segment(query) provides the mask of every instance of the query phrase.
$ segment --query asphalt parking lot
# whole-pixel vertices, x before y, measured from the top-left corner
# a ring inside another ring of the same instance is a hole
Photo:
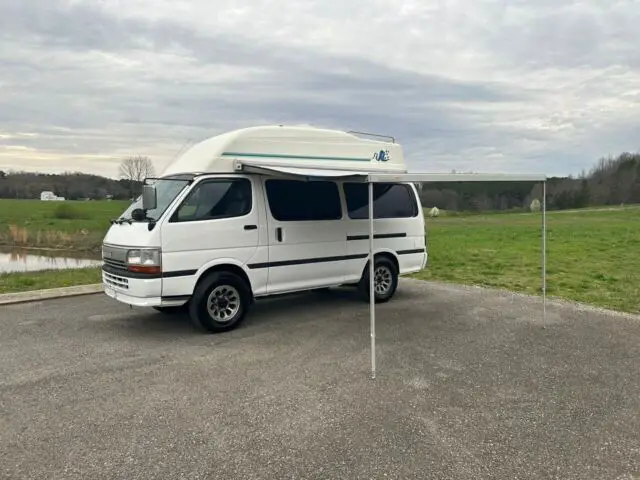
[[[393,302],[378,307],[378,378],[373,382],[369,375],[369,321],[367,304],[357,300],[352,292],[315,293],[260,302],[240,329],[226,334],[208,335],[194,331],[185,317],[167,317],[152,310],[127,308],[101,295],[0,307],[0,477],[9,479],[196,478],[252,479],[355,478],[519,479],[530,478],[589,479],[640,479],[640,319],[559,303],[549,304],[547,322],[541,320],[540,300],[504,293],[404,280]]]

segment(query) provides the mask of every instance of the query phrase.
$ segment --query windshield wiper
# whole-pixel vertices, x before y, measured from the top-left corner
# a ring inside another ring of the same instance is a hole
[[[122,218],[115,219],[111,219],[110,222],[112,225],[115,224],[120,224],[127,223],[131,224],[133,223],[133,219],[131,218],[122,217]]]

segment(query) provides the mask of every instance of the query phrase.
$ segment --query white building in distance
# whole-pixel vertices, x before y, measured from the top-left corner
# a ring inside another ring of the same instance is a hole
[[[40,197],[41,201],[63,201],[66,199],[63,197],[57,196],[53,193],[55,192],[47,191],[42,191]]]

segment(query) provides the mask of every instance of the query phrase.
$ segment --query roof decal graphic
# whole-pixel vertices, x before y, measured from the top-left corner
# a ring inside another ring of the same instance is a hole
[[[371,158],[353,157],[342,157],[320,156],[293,155],[289,154],[273,154],[253,153],[223,152],[222,157],[240,157],[263,158],[297,159],[312,160],[341,161],[343,161],[371,162]]]

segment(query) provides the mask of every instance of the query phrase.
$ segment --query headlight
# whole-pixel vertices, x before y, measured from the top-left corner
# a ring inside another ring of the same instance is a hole
[[[127,252],[127,266],[130,271],[142,273],[161,273],[161,253],[160,249],[132,249]]]
[[[160,251],[157,249],[137,249],[133,250],[129,250],[127,254],[127,263],[130,265],[160,265]]]

